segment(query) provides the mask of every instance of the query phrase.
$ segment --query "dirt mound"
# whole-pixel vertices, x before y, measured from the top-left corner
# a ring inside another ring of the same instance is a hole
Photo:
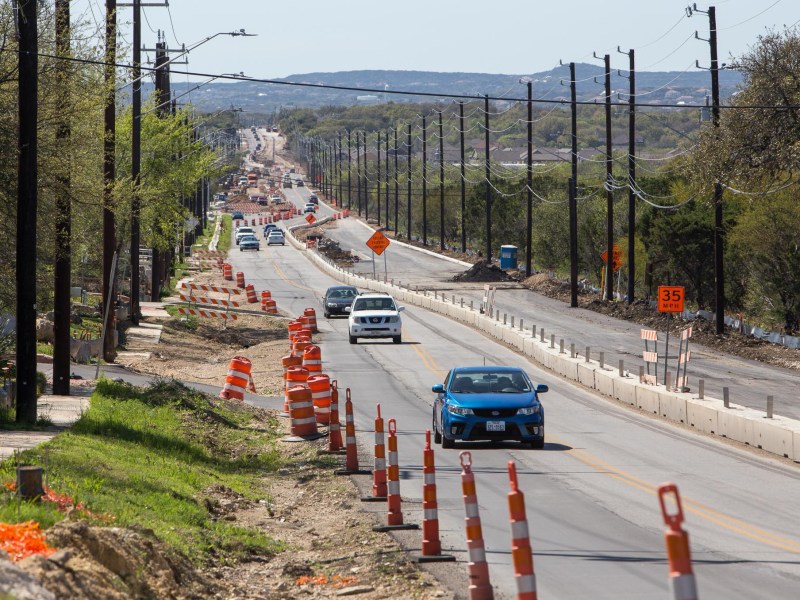
[[[490,282],[511,281],[516,280],[505,271],[496,265],[491,264],[485,260],[481,260],[464,272],[453,277],[454,281]]]
[[[34,555],[18,563],[19,567],[34,577],[41,585],[61,598],[78,598],[102,600],[132,598],[152,599],[161,598],[207,598],[212,593],[219,591],[214,583],[194,569],[188,560],[166,550],[162,543],[150,531],[90,526],[86,521],[70,522],[66,521],[55,525],[47,531],[48,542],[61,550],[46,558],[40,555]]]

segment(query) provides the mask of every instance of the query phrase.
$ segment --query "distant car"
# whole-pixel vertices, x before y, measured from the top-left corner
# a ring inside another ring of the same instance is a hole
[[[282,187],[285,188],[290,188],[292,187],[292,183],[291,179],[286,178],[283,180]]]
[[[304,183],[302,179],[296,179],[295,181],[295,185],[298,187],[304,187]]]
[[[267,223],[264,227],[263,231],[265,238],[269,233],[274,230],[279,230],[277,224],[273,223]]]
[[[268,246],[276,244],[285,245],[285,238],[283,232],[279,230],[273,230],[268,234],[267,241]]]
[[[548,391],[548,386],[543,384],[534,386],[524,369],[507,366],[456,367],[448,373],[444,383],[432,386],[432,391],[438,394],[433,405],[432,426],[435,442],[442,444],[442,448],[453,448],[456,440],[470,441],[477,440],[516,440],[535,449],[543,449],[545,440],[545,428],[544,410],[537,396]]]
[[[283,200],[281,196],[276,194],[274,194],[273,196],[272,194],[271,201],[274,203],[281,203]]]
[[[260,244],[258,240],[255,235],[243,235],[238,243],[240,251],[249,250],[260,250]]]
[[[308,202],[311,203],[319,205],[319,199],[317,195],[312,193],[309,197]]]
[[[322,301],[324,312],[324,316],[329,319],[333,314],[347,315],[346,309],[352,305],[353,301],[358,294],[357,288],[350,286],[334,286],[327,289],[324,296],[322,297]]]
[[[317,205],[316,205],[312,203],[306,203],[304,207],[303,213],[315,213],[317,209]]]
[[[348,320],[349,340],[350,344],[356,344],[359,338],[392,338],[393,343],[398,344],[402,342],[402,321],[399,314],[405,308],[397,306],[391,295],[384,293],[365,293],[357,296],[354,300],[352,306],[345,309],[349,316]]]
[[[238,228],[235,234],[235,243],[238,245],[241,239],[246,235],[251,235],[255,237],[255,231],[252,227],[246,226],[248,227],[243,226]]]
[[[243,214],[239,211],[236,211],[232,213],[232,219],[235,220],[243,220],[244,218]]]

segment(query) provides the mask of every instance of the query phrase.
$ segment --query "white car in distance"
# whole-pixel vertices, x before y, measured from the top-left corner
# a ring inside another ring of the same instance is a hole
[[[284,235],[282,231],[273,229],[269,233],[267,239],[267,244],[268,246],[276,244],[285,245],[285,239]]]
[[[350,307],[344,310],[349,313],[348,324],[350,344],[356,344],[359,338],[391,338],[393,343],[398,344],[402,342],[402,321],[399,313],[403,311],[405,307],[398,307],[391,295],[384,293],[365,293],[357,296]]]
[[[255,236],[256,234],[255,230],[249,226],[241,226],[236,229],[235,237],[235,241],[237,245],[238,245],[242,237],[246,235],[250,235]]]

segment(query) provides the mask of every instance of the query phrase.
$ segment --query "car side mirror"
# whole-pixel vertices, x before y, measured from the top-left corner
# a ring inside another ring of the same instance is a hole
[[[405,306],[401,306],[397,308],[398,312],[401,312],[405,310]]]
[[[440,394],[444,393],[444,385],[442,384],[437,384],[432,386],[432,391]]]
[[[539,394],[544,393],[549,391],[549,387],[545,384],[538,384],[536,387],[536,393]]]
[[[350,313],[352,311],[352,307],[350,306],[348,306],[344,309],[346,313]]]

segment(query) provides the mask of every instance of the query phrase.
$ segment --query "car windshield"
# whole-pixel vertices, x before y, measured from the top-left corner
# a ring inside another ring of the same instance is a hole
[[[269,237],[283,237],[283,236],[282,232],[278,231],[272,231],[269,233]]]
[[[328,298],[352,298],[356,296],[356,292],[354,289],[346,288],[340,289],[333,289],[328,292]]]
[[[395,310],[394,301],[390,298],[362,298],[357,300],[356,301],[352,311],[384,310]]]
[[[241,242],[252,241],[257,241],[257,239],[255,236],[251,235],[245,235],[241,237]]]
[[[530,383],[522,371],[497,370],[481,370],[479,371],[459,371],[454,374],[450,382],[449,391],[455,393],[527,393],[531,391]]]

